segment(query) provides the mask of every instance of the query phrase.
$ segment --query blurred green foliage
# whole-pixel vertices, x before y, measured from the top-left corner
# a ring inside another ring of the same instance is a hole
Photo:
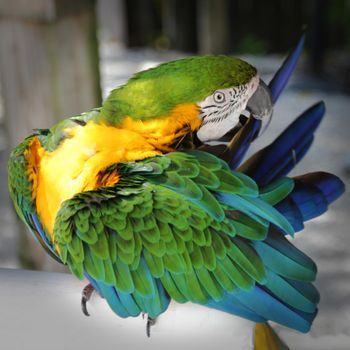
[[[236,45],[236,49],[234,50],[238,53],[241,53],[257,55],[261,55],[266,54],[269,50],[269,46],[267,41],[259,39],[258,37],[252,34],[248,34],[248,35],[241,39],[241,41]]]
[[[334,0],[329,2],[329,10],[327,15],[330,26],[330,31],[329,36],[330,44],[333,48],[350,50],[350,0]]]
[[[350,0],[219,0],[124,0],[127,10],[129,46],[151,46],[161,49],[173,49],[195,53],[201,50],[199,39],[203,34],[205,28],[210,28],[211,42],[223,35],[222,21],[226,27],[224,35],[228,38],[225,45],[221,48],[220,53],[241,53],[262,54],[274,52],[285,52],[294,42],[299,35],[303,27],[307,27],[307,38],[306,49],[321,51],[336,49],[350,49]],[[218,16],[216,11],[212,11],[215,6],[225,6],[224,16]]]

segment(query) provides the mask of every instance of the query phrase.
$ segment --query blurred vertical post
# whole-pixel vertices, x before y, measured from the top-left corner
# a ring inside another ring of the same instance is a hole
[[[139,47],[151,45],[154,41],[157,36],[159,29],[160,24],[160,20],[157,14],[157,3],[152,0],[124,0],[125,7],[126,11],[127,21],[127,43],[129,47]]]
[[[197,41],[197,2],[194,0],[162,0],[162,24],[164,35],[169,41],[171,47],[177,50],[194,53],[198,50]]]
[[[0,74],[4,107],[5,122],[9,140],[9,147],[12,147],[31,133],[33,128],[46,128],[51,126],[60,119],[74,115],[100,105],[101,99],[101,93],[99,81],[99,66],[96,30],[95,0],[34,0],[30,1],[22,0],[0,0]],[[23,248],[21,252],[26,260],[30,262],[32,267],[50,270],[57,269],[56,263],[31,239],[23,238]]]
[[[323,72],[325,55],[326,49],[328,45],[328,35],[329,29],[328,22],[329,0],[314,0],[312,4],[313,4],[312,18],[313,24],[311,35],[312,35],[311,48],[311,56],[312,70],[315,75],[321,75]]]
[[[116,44],[120,47],[125,47],[128,40],[127,37],[127,25],[125,13],[126,13],[126,5],[124,0],[97,0],[97,8],[99,27],[99,32],[103,40]]]
[[[228,52],[230,47],[230,39],[229,30],[230,26],[229,19],[229,2],[226,0],[219,0],[215,1],[209,0],[197,0],[198,21],[197,19],[198,27],[198,48],[200,54],[223,54]]]

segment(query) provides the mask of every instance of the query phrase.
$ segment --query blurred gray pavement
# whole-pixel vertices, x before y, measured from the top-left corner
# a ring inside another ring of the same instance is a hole
[[[297,235],[293,242],[317,263],[319,271],[316,284],[321,293],[320,310],[310,334],[304,336],[278,326],[279,332],[292,349],[330,349],[335,350],[350,349],[350,198],[347,193],[335,203],[325,215],[306,224],[305,230]],[[296,167],[292,175],[319,170],[328,171],[340,176],[349,188],[350,176],[350,155],[348,151],[350,144],[350,96],[343,94],[327,84],[321,84],[305,74],[301,66],[276,105],[273,119],[269,128],[261,138],[255,142],[250,153],[269,143],[276,136],[297,116],[314,103],[320,100],[325,100],[327,111],[326,116],[317,133],[315,141],[309,153]],[[126,81],[133,72],[147,68],[160,62],[181,57],[178,53],[158,53],[148,50],[123,51],[115,48],[112,44],[101,43],[101,73],[104,98],[111,89]],[[16,228],[18,224],[11,210],[6,189],[6,158],[8,153],[4,146],[4,135],[0,132],[0,180],[3,185],[0,189],[0,267],[18,267],[16,255]],[[264,58],[254,57],[244,57],[255,65],[267,82],[282,60],[282,57],[270,56]]]

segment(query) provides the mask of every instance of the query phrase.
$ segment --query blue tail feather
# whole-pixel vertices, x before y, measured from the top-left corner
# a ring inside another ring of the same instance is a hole
[[[318,304],[320,300],[320,295],[318,291],[314,285],[310,283],[301,281],[294,280],[286,278],[284,278],[290,285],[297,289],[309,300],[314,304]]]
[[[264,287],[258,285],[249,291],[238,290],[232,293],[226,293],[220,302],[211,301],[205,306],[207,306],[245,318],[255,322],[265,322],[270,320],[300,331],[305,332],[309,331],[312,322],[316,314],[316,309],[310,306],[309,309],[313,312],[305,312],[288,305],[279,299],[273,294],[266,290]]]
[[[304,227],[303,221],[304,221],[299,208],[295,202],[289,197],[287,197],[276,205],[275,206],[275,207],[280,213],[284,215],[287,220],[291,223],[295,232],[301,231]]]
[[[274,142],[254,155],[239,167],[239,171],[245,173],[254,179],[259,185],[264,186],[279,177],[283,176],[296,165],[298,161],[302,159],[312,143],[313,135],[320,123],[324,115],[325,107],[323,102],[319,102],[300,115]]]
[[[305,35],[303,34],[295,47],[290,53],[285,60],[280,68],[276,73],[270,82],[269,86],[271,93],[273,103],[275,103],[286,85],[290,77],[294,71],[297,63],[302,51],[304,44],[305,39]]]
[[[296,181],[294,190],[290,195],[293,201],[297,204],[301,214],[304,222],[320,215],[327,211],[328,207],[328,203],[326,198],[321,191],[314,186],[306,186],[301,183]]]
[[[245,306],[250,309],[252,309],[259,315],[264,318],[303,332],[308,332],[310,328],[312,320],[313,320],[317,312],[310,313],[306,313],[289,306],[288,306],[277,298],[266,291],[260,286],[255,286],[255,288],[250,291],[245,291],[241,290],[234,293],[232,297],[237,299]]]
[[[292,150],[291,151],[288,158],[287,157],[285,162],[281,162],[281,166],[274,174],[273,172],[273,176],[270,181],[274,181],[274,180],[279,178],[279,177],[289,173],[295,166],[305,155],[308,151],[313,143],[314,137],[312,136],[303,143],[302,143]]]
[[[219,310],[233,314],[237,316],[245,318],[254,322],[258,322],[259,323],[268,321],[267,319],[258,315],[258,314],[244,305],[236,298],[230,293],[225,293],[222,300],[217,302],[212,299],[206,306]]]
[[[327,211],[329,205],[339,197],[345,191],[345,184],[337,177],[335,175],[323,172],[314,172],[294,178],[295,186],[291,193],[287,197],[274,206],[292,225],[296,232],[303,229],[303,222],[317,217]]]
[[[256,251],[264,262],[265,266],[274,272],[284,277],[301,281],[309,282],[315,279],[317,269],[315,263],[306,255],[289,242],[280,232],[270,229],[268,237],[263,241],[253,241],[252,243]]]
[[[313,186],[320,190],[326,198],[328,204],[332,203],[337,199],[343,194],[345,190],[345,186],[343,182],[336,176],[332,174],[324,172],[314,172],[312,173],[306,174],[295,178],[296,181],[298,181],[307,186]]]
[[[228,162],[232,170],[234,170],[238,167],[245,155],[251,143],[256,136],[257,133],[261,126],[261,121],[251,117],[248,121],[231,142],[232,146],[229,146],[231,155],[232,153],[232,158]]]
[[[268,269],[267,270],[267,283],[263,286],[275,295],[282,301],[287,305],[291,306],[298,310],[309,313],[315,312],[317,306],[317,302],[315,303],[312,298],[308,298],[309,295],[303,293],[304,289],[299,287],[299,285],[297,284],[290,283],[291,280],[284,278]],[[311,284],[303,282],[306,284]]]

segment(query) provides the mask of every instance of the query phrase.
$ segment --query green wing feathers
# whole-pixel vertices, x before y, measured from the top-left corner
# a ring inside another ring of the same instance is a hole
[[[316,272],[315,265],[288,242],[281,232],[293,234],[290,224],[271,204],[277,203],[287,196],[293,188],[293,180],[282,179],[260,191],[255,182],[244,174],[232,172],[224,161],[208,153],[199,151],[184,152],[176,152],[142,161],[120,164],[105,171],[118,171],[122,179],[117,185],[79,194],[70,200],[64,202],[57,216],[54,231],[61,257],[75,275],[82,279],[86,274],[105,287],[112,286],[119,293],[133,296],[133,301],[138,300],[139,310],[146,300],[161,299],[159,282],[166,292],[167,296],[179,302],[191,301],[196,303],[207,304],[224,300],[226,294],[241,291],[251,292],[257,285],[265,285],[270,292],[279,296],[285,302],[297,306],[283,294],[287,289],[293,290],[303,307],[311,309],[311,304],[301,291],[302,287],[289,281],[313,281]],[[278,279],[285,281],[281,290],[277,285]]]
[[[33,140],[38,135],[33,135],[25,139],[22,143],[21,143],[11,152],[8,163],[8,183],[9,193],[14,205],[17,214],[26,225],[33,236],[42,246],[50,256],[59,262],[61,262],[52,243],[49,235],[45,232],[40,223],[37,215],[35,201],[32,196],[33,190],[33,180],[30,176],[30,172],[34,173],[36,169],[30,169],[27,152]]]

